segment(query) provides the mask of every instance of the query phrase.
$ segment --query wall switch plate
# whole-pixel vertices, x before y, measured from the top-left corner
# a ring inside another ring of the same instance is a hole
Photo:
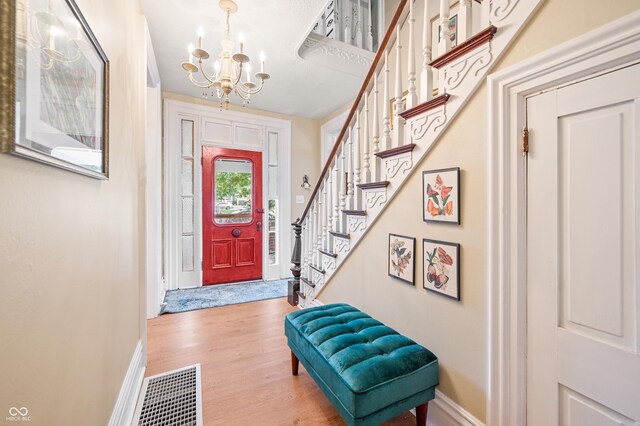
[[[304,202],[304,195],[297,195],[296,198],[296,204],[304,204],[305,200]]]

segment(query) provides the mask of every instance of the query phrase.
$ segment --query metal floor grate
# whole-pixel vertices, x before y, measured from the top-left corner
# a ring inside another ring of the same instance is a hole
[[[202,426],[200,363],[176,370],[145,378],[143,382],[142,390],[138,400],[134,418],[133,425],[144,426]]]

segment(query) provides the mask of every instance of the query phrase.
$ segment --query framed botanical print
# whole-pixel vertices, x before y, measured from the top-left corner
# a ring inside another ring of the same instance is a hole
[[[438,222],[460,224],[460,168],[449,168],[427,171],[423,172],[423,220],[426,222]]]
[[[423,239],[423,276],[424,274],[423,287],[427,290],[432,291],[460,301],[460,244],[427,239]]]
[[[1,0],[0,13],[5,18],[0,29],[0,47],[3,53],[0,75],[7,77],[0,80],[0,151],[9,153],[100,179],[108,179],[108,98],[109,64],[105,54],[74,0],[27,1],[23,0]]]
[[[388,274],[392,277],[406,282],[415,285],[415,256],[416,240],[415,238],[394,234],[389,234],[388,255]]]

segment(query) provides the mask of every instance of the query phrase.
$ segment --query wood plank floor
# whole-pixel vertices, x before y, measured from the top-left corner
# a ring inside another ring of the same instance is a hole
[[[291,376],[290,355],[284,334],[284,315],[298,308],[291,307],[284,298],[269,300],[161,316],[148,321],[148,353],[147,376],[197,363],[201,363],[203,400],[203,418],[206,425],[345,425],[340,416],[301,365],[299,376]],[[415,417],[408,412],[390,421],[385,425],[402,426],[415,425]]]

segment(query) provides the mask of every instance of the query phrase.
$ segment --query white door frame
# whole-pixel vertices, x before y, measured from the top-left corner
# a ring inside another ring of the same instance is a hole
[[[196,249],[194,255],[195,262],[202,259],[202,178],[201,155],[203,146],[216,146],[233,149],[262,151],[263,167],[263,194],[265,213],[268,200],[268,162],[267,153],[268,133],[274,131],[278,133],[280,146],[279,159],[279,195],[281,210],[280,220],[279,273],[281,277],[289,276],[291,244],[291,121],[236,111],[222,111],[216,106],[201,105],[175,100],[165,100],[165,209],[166,213],[165,218],[165,263],[167,270],[167,289],[177,289],[179,281],[178,267],[180,263],[180,253],[178,253],[177,234],[179,215],[177,211],[177,193],[179,172],[176,168],[176,159],[172,158],[169,146],[176,134],[175,124],[176,118],[183,117],[194,121],[194,205]],[[202,124],[204,120],[228,123],[262,129],[262,148],[215,141],[203,141],[203,128]],[[273,271],[268,270],[267,254],[268,232],[263,232],[263,279],[272,278]],[[197,286],[202,286],[202,272],[200,268],[195,267]],[[266,230],[267,222],[263,219],[264,226]]]
[[[621,67],[640,60],[640,12],[636,12],[488,77],[490,122],[488,128],[488,248],[487,280],[488,286],[488,326],[489,330],[487,424],[499,426],[526,424],[525,342],[526,338],[526,252],[526,169],[519,142],[526,116],[525,98],[530,95]]]
[[[328,121],[321,126],[321,141],[320,170],[324,167],[328,158],[327,152],[330,152],[334,145],[337,137],[343,127],[347,117],[349,110],[345,110],[345,111],[332,119]]]

